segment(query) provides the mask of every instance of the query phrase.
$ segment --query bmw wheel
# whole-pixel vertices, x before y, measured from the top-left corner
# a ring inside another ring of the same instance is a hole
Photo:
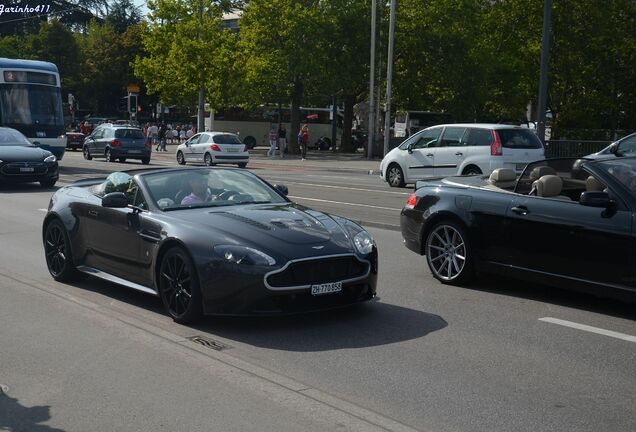
[[[176,156],[178,164],[181,165],[185,165],[186,163],[184,156],[182,152],[183,151],[178,151]]]
[[[79,274],[74,264],[69,239],[64,226],[60,220],[55,219],[47,224],[44,235],[44,244],[45,256],[47,267],[51,275],[56,281],[65,282],[78,279]]]
[[[469,282],[472,278],[473,274],[472,269],[472,252],[466,235],[464,229],[454,222],[448,221],[437,223],[430,231],[426,239],[425,248],[427,262],[434,277],[443,283],[456,284],[463,284]]]
[[[200,319],[202,315],[202,299],[197,274],[194,265],[185,250],[180,247],[173,247],[164,255],[160,265],[159,282],[159,289],[161,298],[165,308],[174,321],[181,323],[191,323]]]
[[[387,169],[386,178],[387,176],[387,181],[391,187],[404,187],[405,185],[403,172],[400,166],[396,163],[391,163]]]

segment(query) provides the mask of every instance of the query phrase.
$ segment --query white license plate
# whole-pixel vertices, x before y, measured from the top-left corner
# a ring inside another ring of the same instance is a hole
[[[22,167],[18,170],[20,170],[20,172],[34,172],[34,168],[32,167]]]
[[[226,151],[231,152],[237,152],[240,150],[237,148],[229,147],[231,148],[227,148]]]
[[[328,283],[316,285],[311,285],[311,295],[320,295],[333,293],[342,291],[342,282],[335,282],[333,283]]]

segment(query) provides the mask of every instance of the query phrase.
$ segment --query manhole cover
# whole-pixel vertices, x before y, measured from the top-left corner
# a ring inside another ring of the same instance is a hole
[[[4,393],[4,394],[8,393],[9,389],[9,387],[3,384],[0,384],[0,394]]]
[[[189,340],[200,345],[219,351],[222,351],[231,347],[218,341],[213,340],[202,336],[192,336],[187,338]]]

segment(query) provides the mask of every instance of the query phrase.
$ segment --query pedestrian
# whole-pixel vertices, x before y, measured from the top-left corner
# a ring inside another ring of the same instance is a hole
[[[284,153],[286,152],[287,148],[287,132],[285,128],[282,124],[279,124],[278,133],[279,150],[281,159],[284,158]]]
[[[301,160],[306,160],[308,141],[309,143],[309,130],[307,124],[304,124],[299,133],[300,140],[299,141],[299,145],[301,145]]]
[[[80,130],[82,134],[87,135],[89,135],[90,131],[90,127],[88,121],[84,121],[80,126]]]
[[[269,133],[269,136],[270,148],[267,153],[267,154],[270,158],[274,158],[275,156],[276,149],[278,136],[278,132],[277,128],[273,125],[272,126]]]
[[[158,129],[155,123],[152,123],[150,127],[148,129],[148,135],[152,142],[152,145],[158,147]]]
[[[194,135],[193,128],[189,128],[186,132],[186,139],[189,139]]]
[[[186,130],[184,125],[179,132],[179,136],[181,143],[182,143],[186,141]]]
[[[167,152],[166,145],[166,138],[167,128],[165,124],[161,124],[160,129],[159,127],[159,132],[160,150],[165,152],[166,150]]]
[[[167,127],[166,134],[166,142],[170,144],[173,144],[173,131],[170,125]]]

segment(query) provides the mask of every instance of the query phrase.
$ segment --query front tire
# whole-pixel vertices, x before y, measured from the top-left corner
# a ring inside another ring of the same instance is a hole
[[[55,219],[46,225],[44,236],[44,240],[45,258],[49,272],[56,281],[63,282],[73,281],[78,279],[80,275],[74,264],[68,236],[66,229],[60,220]]]
[[[460,285],[470,282],[473,278],[473,252],[464,228],[452,221],[442,221],[435,225],[429,232],[426,239],[425,246],[426,257],[428,265],[434,277],[443,283],[447,284]]]
[[[55,179],[48,179],[39,182],[42,188],[49,188],[53,187],[56,183],[57,180]]]
[[[92,160],[92,156],[91,156],[89,148],[86,146],[84,146],[83,149],[83,156],[85,160]]]
[[[386,178],[387,176],[387,181],[391,187],[399,187],[401,188],[405,186],[404,177],[403,171],[400,166],[396,163],[391,163],[387,169]]]
[[[161,261],[159,276],[159,290],[162,301],[166,310],[176,323],[191,323],[195,322],[201,318],[203,313],[202,302],[202,298],[197,273],[193,263],[184,249],[180,247],[173,247],[166,252]]]
[[[180,151],[178,151],[176,156],[178,164],[181,165],[185,165],[186,163],[186,161],[182,152]]]

